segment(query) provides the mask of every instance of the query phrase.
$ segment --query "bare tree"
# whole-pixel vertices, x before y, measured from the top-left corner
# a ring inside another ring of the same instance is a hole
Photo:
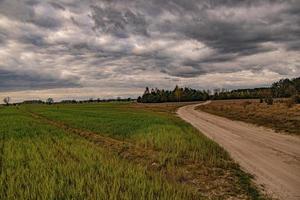
[[[11,99],[10,97],[5,97],[3,100],[3,102],[7,105],[9,105],[9,103]]]
[[[54,102],[53,98],[48,98],[46,101],[47,104],[53,104]]]

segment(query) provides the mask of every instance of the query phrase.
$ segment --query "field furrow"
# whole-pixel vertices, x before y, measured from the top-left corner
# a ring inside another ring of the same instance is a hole
[[[159,156],[159,152],[155,151],[151,149],[139,148],[134,144],[127,141],[114,139],[110,137],[105,137],[91,131],[81,129],[72,127],[69,125],[58,121],[52,120],[32,112],[28,113],[33,117],[43,122],[66,131],[67,133],[71,133],[82,137],[95,144],[107,149],[116,153],[121,157],[128,159],[134,162],[141,163],[141,162],[148,163],[150,167],[150,165],[155,162],[159,162],[157,160]],[[52,142],[58,144],[54,139]],[[58,152],[62,153],[61,150]]]
[[[195,168],[203,168],[203,165],[199,163],[198,164],[191,161],[186,160],[179,164],[179,162],[176,166],[177,173],[174,173],[174,169],[167,169],[170,161],[168,158],[164,158],[159,151],[154,150],[149,148],[141,148],[132,143],[111,138],[106,136],[102,136],[94,132],[71,127],[70,125],[64,123],[49,119],[45,117],[32,112],[28,113],[36,119],[40,120],[42,123],[46,123],[74,134],[84,138],[93,143],[107,150],[115,153],[121,158],[134,163],[145,166],[149,170],[156,172],[158,172],[165,177],[168,181],[175,182],[183,184],[188,184],[196,189],[204,191],[207,193],[217,189],[222,189],[215,184],[213,186],[206,184],[202,181],[207,179],[208,175],[214,173],[217,169],[206,168],[205,173],[192,173],[195,171]],[[62,162],[65,162],[65,159],[73,159],[75,162],[80,160],[73,154],[65,149],[59,141],[57,141],[53,138],[50,139],[53,143],[53,148],[56,150],[58,158],[62,159]],[[186,165],[188,161],[191,165]],[[212,179],[210,182],[213,183]],[[213,180],[216,182],[218,180]],[[204,172],[204,170],[200,171]]]

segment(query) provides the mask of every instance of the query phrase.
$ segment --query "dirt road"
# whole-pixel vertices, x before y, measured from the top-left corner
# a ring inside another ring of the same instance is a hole
[[[300,137],[281,134],[268,129],[241,122],[231,120],[196,110],[195,107],[202,104],[196,104],[182,107],[178,109],[177,113],[181,118],[190,123],[204,134],[218,143],[228,151],[234,160],[236,160],[242,167],[246,171],[254,175],[256,181],[259,185],[263,184],[266,192],[276,198],[282,199],[299,200],[300,198]]]

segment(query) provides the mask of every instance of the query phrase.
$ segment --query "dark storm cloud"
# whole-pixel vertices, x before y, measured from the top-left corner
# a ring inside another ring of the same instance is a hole
[[[8,17],[13,20],[24,21],[25,21],[33,17],[34,13],[32,9],[31,8],[30,4],[26,4],[29,3],[24,1],[8,0],[4,0],[0,1],[0,14]]]
[[[114,8],[116,7],[106,7],[102,8],[97,6],[91,6],[92,11],[92,15],[91,16],[94,21],[95,24],[94,29],[99,30],[106,33],[110,33],[114,34],[119,37],[127,37],[129,33],[130,34],[140,34],[147,35],[147,31],[146,22],[143,15],[139,13],[133,13],[130,9],[126,10],[123,9],[125,8],[119,9]]]
[[[29,0],[25,1],[27,5],[32,6],[34,6],[40,3],[40,1],[38,0]]]
[[[65,10],[65,6],[64,8],[61,4],[54,2],[49,2],[50,5],[57,9]]]
[[[28,35],[23,35],[19,38],[18,38],[20,42],[21,42],[25,44],[30,44],[34,45],[38,47],[42,47],[42,46],[46,45],[46,43],[43,37],[44,36],[33,34],[26,34]]]
[[[46,0],[0,0],[0,64],[1,90],[19,90],[31,88],[35,89],[69,87],[105,85],[114,86],[120,84],[125,87],[141,86],[151,83],[158,85],[165,85],[169,82],[192,80],[213,74],[222,74],[218,81],[225,84],[227,74],[237,73],[263,74],[271,80],[275,73],[278,77],[285,76],[294,76],[300,72],[299,64],[300,38],[300,0],[189,0],[84,0]],[[49,77],[48,73],[56,73]],[[251,85],[250,81],[244,85]]]
[[[267,4],[263,4],[264,1],[240,1],[238,5],[235,1],[226,1],[229,3],[219,4],[211,4],[208,9],[203,9],[203,8],[191,13],[192,18],[171,24],[172,28],[168,29],[169,30],[176,31],[183,34],[187,37],[195,39],[202,42],[215,49],[221,54],[233,53],[237,53],[240,55],[247,55],[259,53],[263,51],[270,51],[270,48],[261,48],[260,45],[266,42],[275,42],[296,41],[300,41],[300,36],[299,32],[300,28],[299,21],[299,14],[295,16],[294,15],[300,7],[298,3],[290,1],[291,4],[278,12],[267,15],[263,15],[263,13],[258,13],[257,17],[247,16],[248,8],[258,10],[255,12],[263,11],[268,12],[268,6],[276,6],[274,2],[269,5]],[[243,20],[243,16],[239,20],[239,15],[245,15]],[[237,13],[239,9],[243,13]],[[261,18],[258,14],[262,14]],[[228,7],[233,5],[233,7]]]
[[[48,6],[47,8],[46,4],[44,4],[44,10],[43,11],[39,13],[38,9],[37,11],[38,6],[43,6],[41,3],[45,3],[42,1],[34,0],[27,1],[9,0],[3,0],[0,4],[0,14],[4,15],[8,17],[13,20],[19,21],[23,23],[31,23],[37,26],[39,26],[45,28],[56,28],[60,26],[62,21],[55,16],[55,13],[51,11],[51,8],[57,8],[59,4],[55,3],[53,4],[57,7],[54,7],[52,3],[52,7]]]
[[[297,44],[300,40],[300,36],[299,32],[300,28],[298,11],[300,7],[298,1],[192,1],[170,0],[168,1],[148,1],[144,3],[129,4],[134,6],[125,6],[129,1],[114,1],[107,7],[93,7],[93,13],[92,17],[95,23],[95,27],[120,37],[128,36],[128,34],[136,34],[136,32],[129,27],[139,28],[149,31],[159,31],[161,34],[168,33],[179,36],[183,39],[194,39],[205,44],[209,47],[216,51],[217,55],[208,56],[194,61],[193,68],[196,69],[189,73],[182,72],[182,77],[191,76],[196,76],[210,72],[209,65],[205,65],[204,63],[233,61],[238,58],[276,50],[276,47],[269,47],[263,45],[270,42],[277,43],[285,43],[288,48],[292,50],[297,50]],[[126,9],[141,10],[149,15],[145,17],[140,16],[134,16],[140,18],[142,23],[127,23],[124,13],[117,11],[118,8],[126,12]],[[176,20],[160,20],[159,16],[165,12],[169,12]],[[168,72],[168,70],[162,69],[161,72]],[[151,52],[152,56],[158,52]],[[183,60],[184,63],[189,60]]]
[[[36,17],[35,15],[35,17],[27,21],[30,22],[38,26],[45,28],[49,28],[49,29],[53,28],[57,28],[61,26],[62,25],[60,21],[54,18],[46,17]]]
[[[74,77],[73,79],[75,80],[69,79],[58,79],[51,77],[44,77],[38,74],[32,72],[28,73],[14,72],[6,70],[1,70],[0,68],[0,92],[11,91],[29,90],[36,89],[48,89],[55,88],[80,87],[80,86],[76,81]]]
[[[4,45],[3,44],[7,41],[6,40],[7,35],[6,34],[1,32],[1,29],[0,31],[0,44]]]

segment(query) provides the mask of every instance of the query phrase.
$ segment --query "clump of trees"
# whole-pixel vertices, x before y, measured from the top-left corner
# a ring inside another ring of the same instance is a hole
[[[151,103],[170,102],[191,101],[199,101],[208,100],[209,98],[209,91],[192,89],[187,87],[183,88],[180,88],[179,86],[175,86],[174,90],[161,90],[156,88],[150,90],[147,86],[144,93],[142,96],[138,97],[137,101],[143,103]]]
[[[55,102],[53,98],[49,98],[45,100],[47,101],[37,100],[27,100],[17,104],[47,104],[51,105],[52,104],[75,104],[92,103],[109,102],[117,101],[120,102],[129,102],[134,100],[130,98],[125,98],[117,97],[119,98],[111,99],[101,99],[99,98],[95,99],[91,98],[86,100],[74,100],[76,99],[70,100],[65,100],[57,101]]]
[[[271,91],[270,88],[256,88],[252,89],[241,89],[233,90],[219,89],[215,89],[213,93],[213,95],[211,95],[211,99],[216,100],[235,99],[256,99],[265,97],[270,95]]]
[[[95,99],[91,98],[87,100],[83,100],[77,101],[73,99],[74,100],[63,100],[57,103],[70,104],[78,104],[89,103],[93,103],[110,102],[130,102],[134,100],[131,98],[126,98],[116,97],[118,98],[105,99],[101,99],[99,98]]]
[[[48,98],[46,101],[46,103],[50,105],[54,103],[54,99],[52,98]]]
[[[182,88],[177,86],[172,90],[161,90],[156,88],[150,90],[147,86],[144,93],[144,94],[137,99],[138,102],[145,103],[173,102],[188,101],[201,101],[210,99],[214,100],[235,99],[260,99],[261,103],[265,102],[269,105],[273,105],[273,98],[283,98],[294,97],[291,99],[295,99],[295,102],[298,102],[297,98],[300,93],[300,77],[292,79],[283,79],[279,81],[274,83],[269,87],[249,89],[225,90],[227,89],[216,89],[212,92],[208,90],[198,90],[186,87]]]
[[[21,103],[22,104],[44,104],[45,102],[41,100],[26,100]]]
[[[290,97],[294,95],[296,95],[300,93],[300,77],[297,78],[291,79],[283,79],[279,81],[272,84],[271,88],[272,94],[274,98],[285,98]]]

